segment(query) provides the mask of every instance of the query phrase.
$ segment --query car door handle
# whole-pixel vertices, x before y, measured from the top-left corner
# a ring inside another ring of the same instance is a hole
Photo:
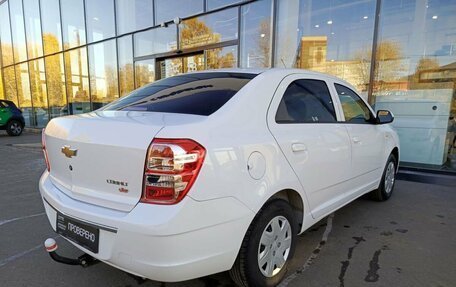
[[[307,151],[307,147],[302,143],[293,143],[291,147],[293,152],[296,152]]]
[[[353,142],[356,143],[361,143],[361,139],[360,141],[359,137],[356,137],[356,136],[352,138]]]

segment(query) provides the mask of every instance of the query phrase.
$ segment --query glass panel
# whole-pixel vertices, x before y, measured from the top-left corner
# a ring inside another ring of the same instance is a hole
[[[217,73],[199,73],[189,76],[183,75],[161,80],[142,89],[137,90],[125,97],[105,107],[105,110],[113,110],[159,112],[172,113],[193,114],[207,116],[215,112],[227,102],[244,86],[252,79],[257,75],[257,74],[216,72]]]
[[[155,0],[156,16],[156,23],[159,24],[165,22],[170,21],[177,17],[183,18],[203,12],[203,7],[204,5],[203,0]]]
[[[117,26],[118,34],[122,34],[150,27],[154,25],[153,20],[153,5],[152,0],[137,0],[133,1],[129,0],[116,0],[116,8]]]
[[[238,8],[233,8],[210,14],[204,15],[199,17],[186,20],[181,23],[179,27],[180,37],[180,48],[183,49],[207,45],[237,39],[238,29]]]
[[[401,148],[400,160],[407,165],[425,165],[432,168],[456,170],[456,144],[455,140],[456,124],[455,118],[456,110],[455,90],[456,74],[456,23],[454,15],[456,15],[456,2],[443,0],[415,1],[401,1],[383,0],[376,57],[377,61],[376,65],[374,87],[375,105],[376,109],[386,109],[392,111],[395,117],[393,124],[399,135]]]
[[[91,111],[91,108],[89,94],[89,82],[87,64],[87,53],[85,48],[81,48],[65,52],[65,65],[66,85],[69,104],[69,114],[78,114]]]
[[[289,68],[294,67],[306,69],[332,74],[348,81],[360,91],[367,91],[369,82],[369,76],[374,24],[374,19],[376,4],[376,0],[356,1],[308,0],[288,0],[279,2],[277,16],[277,28],[275,66]]]
[[[44,62],[43,58],[38,60],[32,61],[29,62],[30,80],[31,92],[33,104],[34,118],[34,122],[37,127],[44,127],[49,120],[48,109],[47,93],[46,88],[46,79],[44,67]]]
[[[114,0],[85,0],[86,8],[88,43],[98,41],[115,36],[114,9]]]
[[[212,10],[225,6],[237,3],[243,2],[245,0],[206,0],[207,2],[207,10]]]
[[[23,13],[22,4],[22,0],[11,0],[7,2],[11,3],[10,4],[11,22],[13,45],[14,43],[14,58],[15,62],[18,62],[27,60],[26,41],[25,34]]]
[[[147,60],[139,61],[135,62],[135,80],[136,88],[138,88],[142,86],[155,81],[155,60],[153,59],[149,59]]]
[[[2,65],[5,66],[10,65],[14,63],[11,37],[10,22],[8,7],[8,2],[3,2],[0,6],[0,33],[1,45]]]
[[[68,110],[66,92],[65,78],[64,67],[63,54],[59,54],[51,56],[45,58],[45,68],[46,72],[47,88],[49,103],[50,117],[52,118],[69,114],[68,113]]]
[[[30,91],[30,86],[28,66],[27,63],[23,63],[16,66],[16,78],[17,92],[19,107],[22,110],[25,121],[26,126],[34,126],[32,111],[32,103]]]
[[[40,4],[41,8],[43,36],[44,53],[49,54],[57,52],[62,50],[61,27],[60,21],[59,0],[41,0]]]
[[[43,49],[41,33],[40,13],[39,4],[39,0],[23,0],[24,6],[24,11],[26,27],[27,47],[28,57],[31,58],[41,57],[43,54]]]
[[[241,54],[241,67],[250,68],[256,68],[271,67],[272,35],[272,8],[273,4],[272,0],[268,0],[264,1],[259,1],[241,7],[241,38],[240,42]]]
[[[5,99],[14,102],[18,106],[17,95],[16,78],[15,73],[15,69],[14,65],[3,69],[4,83]]]
[[[161,27],[138,33],[134,35],[135,47],[135,57],[137,57],[172,51],[177,49],[177,44],[176,36],[177,34],[175,25],[170,25],[167,27]]]
[[[197,71],[205,70],[205,67],[204,54],[196,54],[198,55],[186,56],[188,57],[183,57],[183,72],[186,73],[190,72]]]
[[[118,88],[117,62],[116,53],[116,40],[111,40],[109,41],[89,46],[89,60],[90,82],[90,87],[92,107],[95,110],[112,101],[118,98],[119,93]]]
[[[207,65],[207,69],[233,68],[237,66],[237,46],[229,46],[227,47],[219,48],[208,50],[206,51]]]
[[[84,13],[83,0],[61,0],[62,26],[63,24],[63,35],[64,49],[66,49],[83,45],[86,43],[85,27],[84,20]]]
[[[166,59],[162,61],[159,62],[159,67],[160,71],[159,72],[158,79],[161,79],[171,77],[183,73],[183,60],[180,56],[176,58]]]
[[[120,92],[120,97],[128,93],[134,89],[134,82],[133,59],[132,35],[122,37],[117,39],[118,53],[119,76]]]

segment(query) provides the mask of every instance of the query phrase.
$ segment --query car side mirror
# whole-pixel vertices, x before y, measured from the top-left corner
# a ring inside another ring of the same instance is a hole
[[[378,110],[377,113],[377,124],[386,124],[390,123],[394,121],[394,116],[390,111],[386,110]]]

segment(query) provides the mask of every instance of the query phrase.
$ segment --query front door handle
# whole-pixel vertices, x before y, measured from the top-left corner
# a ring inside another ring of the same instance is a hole
[[[361,143],[361,139],[360,141],[359,137],[356,137],[356,136],[352,138],[353,142],[356,143]]]
[[[295,152],[307,151],[307,147],[302,143],[293,143],[291,147],[292,147],[292,151]]]

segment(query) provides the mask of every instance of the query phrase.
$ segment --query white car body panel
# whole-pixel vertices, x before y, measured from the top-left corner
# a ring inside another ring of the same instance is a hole
[[[76,247],[98,259],[130,273],[160,281],[179,281],[212,274],[230,269],[234,262],[245,234],[255,215],[268,200],[280,191],[291,190],[299,194],[300,200],[291,204],[303,207],[298,214],[302,232],[325,216],[373,189],[378,187],[385,163],[394,148],[398,148],[398,137],[390,125],[350,125],[343,122],[343,111],[332,83],[337,82],[353,89],[350,85],[334,77],[304,70],[276,69],[261,71],[235,69],[227,71],[259,73],[219,110],[209,116],[148,112],[93,112],[88,114],[54,119],[47,126],[45,136],[51,171],[45,171],[38,184],[50,223],[56,230],[56,216],[58,212],[100,228],[99,252],[96,254],[74,243]],[[196,141],[206,149],[205,159],[196,181],[182,201],[174,205],[140,203],[147,149],[154,138],[187,138]],[[338,122],[329,124],[314,124],[284,125],[275,123],[274,116],[284,90],[292,80],[301,78],[320,79],[326,81],[331,92]],[[119,186],[107,184],[106,179],[128,181],[129,193],[118,193]],[[65,144],[78,149],[77,157],[68,159],[60,151]],[[353,144],[353,137],[357,137],[362,143]]]

